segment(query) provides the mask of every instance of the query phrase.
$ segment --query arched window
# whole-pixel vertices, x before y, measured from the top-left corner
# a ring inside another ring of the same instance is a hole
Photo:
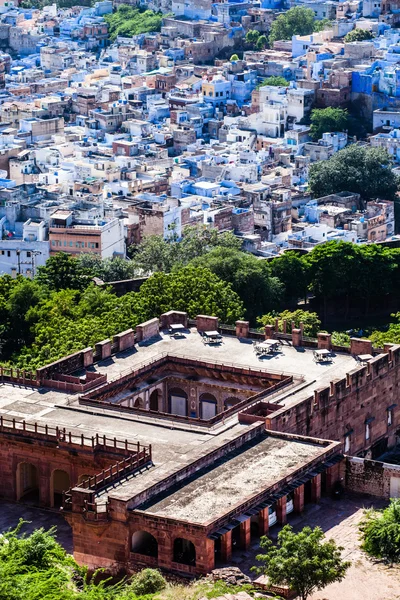
[[[132,552],[148,556],[158,558],[158,543],[155,537],[146,531],[136,531],[132,536],[132,546],[131,548]]]
[[[194,544],[190,541],[186,539],[182,538],[177,538],[174,540],[173,553],[173,558],[174,562],[191,566],[196,566],[196,552]]]
[[[154,411],[158,411],[159,409],[159,391],[160,390],[156,389],[151,393],[150,398],[150,410]]]
[[[234,397],[230,397],[224,400],[224,410],[226,410],[234,406],[240,402],[242,401],[238,398]]]
[[[70,478],[68,473],[63,470],[57,469],[52,472],[51,486],[52,492],[52,506],[56,507],[60,507],[62,503],[62,498],[63,492],[67,491],[70,487]]]
[[[188,416],[188,398],[186,393],[182,389],[178,388],[174,388],[169,391],[169,412],[172,414],[182,416]]]
[[[24,462],[17,465],[17,501],[24,499],[25,502],[39,503],[39,481],[38,472],[36,466],[30,463]]]
[[[200,401],[200,415],[203,420],[209,420],[217,414],[217,399],[212,394],[208,393],[201,394],[199,399]]]

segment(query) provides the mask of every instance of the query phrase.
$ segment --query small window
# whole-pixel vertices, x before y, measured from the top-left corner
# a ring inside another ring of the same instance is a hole
[[[345,453],[348,453],[350,450],[350,435],[347,435],[345,438],[345,442],[344,449]]]
[[[28,250],[26,254],[28,259],[29,258],[31,257],[31,252],[29,251]]]
[[[370,425],[371,424],[367,423],[365,425],[365,439],[367,442],[370,438]]]
[[[388,410],[387,417],[387,422],[388,426],[391,426],[392,424],[393,419],[392,410]]]
[[[9,251],[7,251],[7,256],[10,257],[11,256],[11,252]]]

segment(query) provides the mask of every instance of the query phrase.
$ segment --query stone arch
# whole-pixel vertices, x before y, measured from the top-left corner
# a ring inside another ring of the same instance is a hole
[[[169,399],[169,412],[176,415],[183,416],[188,416],[188,397],[185,391],[180,388],[172,388],[169,392],[168,401]]]
[[[83,482],[87,480],[92,476],[88,474],[83,474],[78,477],[77,486],[79,486]]]
[[[158,543],[155,537],[147,531],[141,530],[133,533],[132,538],[131,550],[132,552],[156,558],[158,557]]]
[[[144,406],[144,402],[142,398],[141,397],[137,397],[134,401],[133,407],[136,408],[143,408]]]
[[[67,491],[71,486],[69,473],[67,471],[60,469],[54,469],[51,475],[51,506],[56,507],[60,507],[62,503],[63,492]]]
[[[224,400],[224,410],[226,410],[236,405],[241,401],[239,398],[231,396],[232,397],[229,397]]]
[[[200,411],[201,419],[208,420],[213,417],[217,414],[217,399],[213,394],[209,393],[202,393],[199,398],[200,404]]]
[[[194,545],[191,541],[184,538],[175,538],[173,546],[173,561],[178,563],[187,565],[192,566],[196,566],[196,550]]]
[[[158,411],[159,410],[159,406],[160,390],[158,389],[154,389],[149,398],[149,406],[150,410],[154,411]]]
[[[31,502],[35,504],[38,504],[40,500],[39,477],[38,470],[34,464],[27,462],[22,462],[17,465],[17,473],[16,475],[17,479],[16,483],[17,497],[17,501],[23,500],[25,502]]]

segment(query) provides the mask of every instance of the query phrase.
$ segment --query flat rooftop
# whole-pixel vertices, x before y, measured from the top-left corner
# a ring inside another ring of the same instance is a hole
[[[239,425],[237,414],[212,428],[197,427],[191,424],[177,423],[141,413],[120,414],[117,407],[113,409],[79,406],[77,394],[73,395],[49,389],[0,383],[0,414],[7,418],[23,419],[30,423],[36,422],[53,426],[62,426],[73,433],[91,436],[99,433],[152,445],[155,465],[159,466],[171,461],[179,461],[191,451],[220,440],[222,444],[227,435],[235,429],[244,429],[246,425]],[[290,406],[312,395],[314,390],[329,385],[330,381],[342,378],[358,364],[350,354],[335,354],[332,363],[316,364],[313,360],[313,349],[296,349],[289,345],[283,345],[281,353],[260,359],[255,355],[251,340],[242,340],[229,336],[223,336],[223,343],[219,346],[210,347],[204,344],[197,330],[193,329],[180,339],[170,339],[169,335],[162,334],[157,338],[140,344],[107,360],[94,365],[94,371],[107,374],[109,381],[164,353],[191,358],[223,363],[262,369],[272,373],[281,373],[299,377],[298,382],[271,395],[267,401],[285,406]]]
[[[203,525],[211,523],[266,489],[292,474],[308,463],[326,452],[325,446],[269,436],[266,435],[253,441],[250,447],[245,446],[239,455],[229,455],[222,461],[177,490],[170,493],[167,497],[137,509],[159,517],[177,519]]]

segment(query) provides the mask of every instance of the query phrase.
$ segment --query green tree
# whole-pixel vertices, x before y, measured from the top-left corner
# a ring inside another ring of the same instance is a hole
[[[346,34],[345,38],[344,36],[344,40],[346,43],[355,42],[359,42],[373,39],[373,35],[371,31],[360,29],[353,29],[353,30]]]
[[[273,585],[285,585],[294,590],[302,600],[306,600],[314,591],[322,589],[331,583],[342,580],[350,564],[341,558],[341,552],[342,548],[337,546],[334,540],[325,541],[323,531],[318,526],[314,529],[306,527],[298,533],[294,532],[291,526],[287,525],[278,533],[278,542],[276,547],[268,537],[261,538],[260,545],[265,553],[257,556],[257,560],[264,564],[260,567],[253,568],[258,573],[267,575]]]
[[[61,252],[55,255],[50,257],[46,262],[45,266],[39,267],[36,280],[39,285],[46,286],[51,290],[59,290],[68,288],[73,289],[84,289],[89,284],[90,280],[89,274],[79,264],[75,258],[68,254]]]
[[[268,48],[268,40],[266,36],[264,35],[260,35],[256,43],[256,49],[259,51],[263,50],[266,48]]]
[[[381,510],[372,509],[365,511],[364,517],[360,524],[360,530],[362,541],[362,549],[368,554],[376,558],[382,559],[392,565],[400,561],[400,499],[391,499],[388,507]]]
[[[320,197],[344,191],[359,193],[364,200],[380,198],[395,200],[399,185],[399,180],[392,170],[392,162],[386,150],[379,148],[368,148],[352,145],[336,153],[329,159],[312,164],[309,171],[309,188],[314,197]]]
[[[328,19],[324,19],[320,20],[316,20],[314,23],[314,32],[320,32],[324,30],[328,29],[332,26],[332,22]]]
[[[247,43],[251,44],[255,44],[260,36],[260,32],[256,30],[249,30],[247,33],[245,38],[246,42]]]
[[[341,132],[348,129],[348,115],[347,110],[339,108],[328,107],[323,109],[313,109],[311,112],[311,135],[314,141],[321,139],[324,132]]]
[[[292,329],[291,325],[293,321],[296,328],[300,328],[300,323],[303,323],[304,327],[304,335],[311,337],[316,337],[318,332],[321,331],[321,322],[317,314],[318,313],[298,309],[294,311],[286,310],[280,313],[272,312],[264,315],[256,320],[260,326],[264,326],[268,324],[274,325],[277,317],[279,321],[279,329],[282,330],[283,319],[287,321],[287,333],[290,333]]]
[[[288,87],[289,85],[289,81],[287,81],[284,77],[278,76],[272,76],[263,80],[257,87],[257,89],[268,85],[271,86],[284,87]]]
[[[327,304],[328,300],[336,299],[345,299],[346,309],[346,317],[348,312],[350,299],[354,293],[357,293],[361,274],[360,267],[361,263],[360,250],[358,246],[350,243],[333,241],[316,246],[306,257],[306,261],[309,270],[310,286],[311,290],[319,300],[323,300],[324,312],[324,318],[326,321],[327,313]]]
[[[288,251],[283,254],[269,263],[271,274],[280,280],[285,287],[285,303],[297,302],[300,297],[306,299],[307,295],[308,279],[308,264],[303,257],[294,252]]]
[[[283,286],[277,278],[270,276],[267,262],[259,260],[252,255],[228,248],[216,247],[203,256],[193,260],[191,264],[204,267],[211,270],[222,280],[231,284],[232,288],[238,295],[244,304],[246,310],[245,317],[254,324],[258,315],[278,307],[282,298]]]
[[[83,272],[93,277],[97,277],[106,282],[110,282],[129,279],[135,277],[136,273],[134,262],[119,257],[102,259],[99,255],[86,253],[82,253],[76,258],[78,266]]]
[[[189,316],[193,318],[199,314],[207,314],[219,317],[223,323],[232,324],[237,320],[243,318],[244,310],[243,305],[239,297],[232,289],[231,285],[223,281],[207,268],[197,267],[193,265],[189,265],[169,274],[161,272],[156,273],[145,282],[135,296],[136,310],[143,320],[151,318],[173,309],[188,312]]]
[[[313,10],[297,6],[281,14],[272,22],[269,38],[269,43],[272,48],[274,42],[280,40],[291,40],[293,35],[298,35],[302,36],[311,34],[314,30],[314,26],[315,16]]]
[[[230,58],[230,62],[240,61],[239,60],[239,58],[237,54],[233,54]]]

